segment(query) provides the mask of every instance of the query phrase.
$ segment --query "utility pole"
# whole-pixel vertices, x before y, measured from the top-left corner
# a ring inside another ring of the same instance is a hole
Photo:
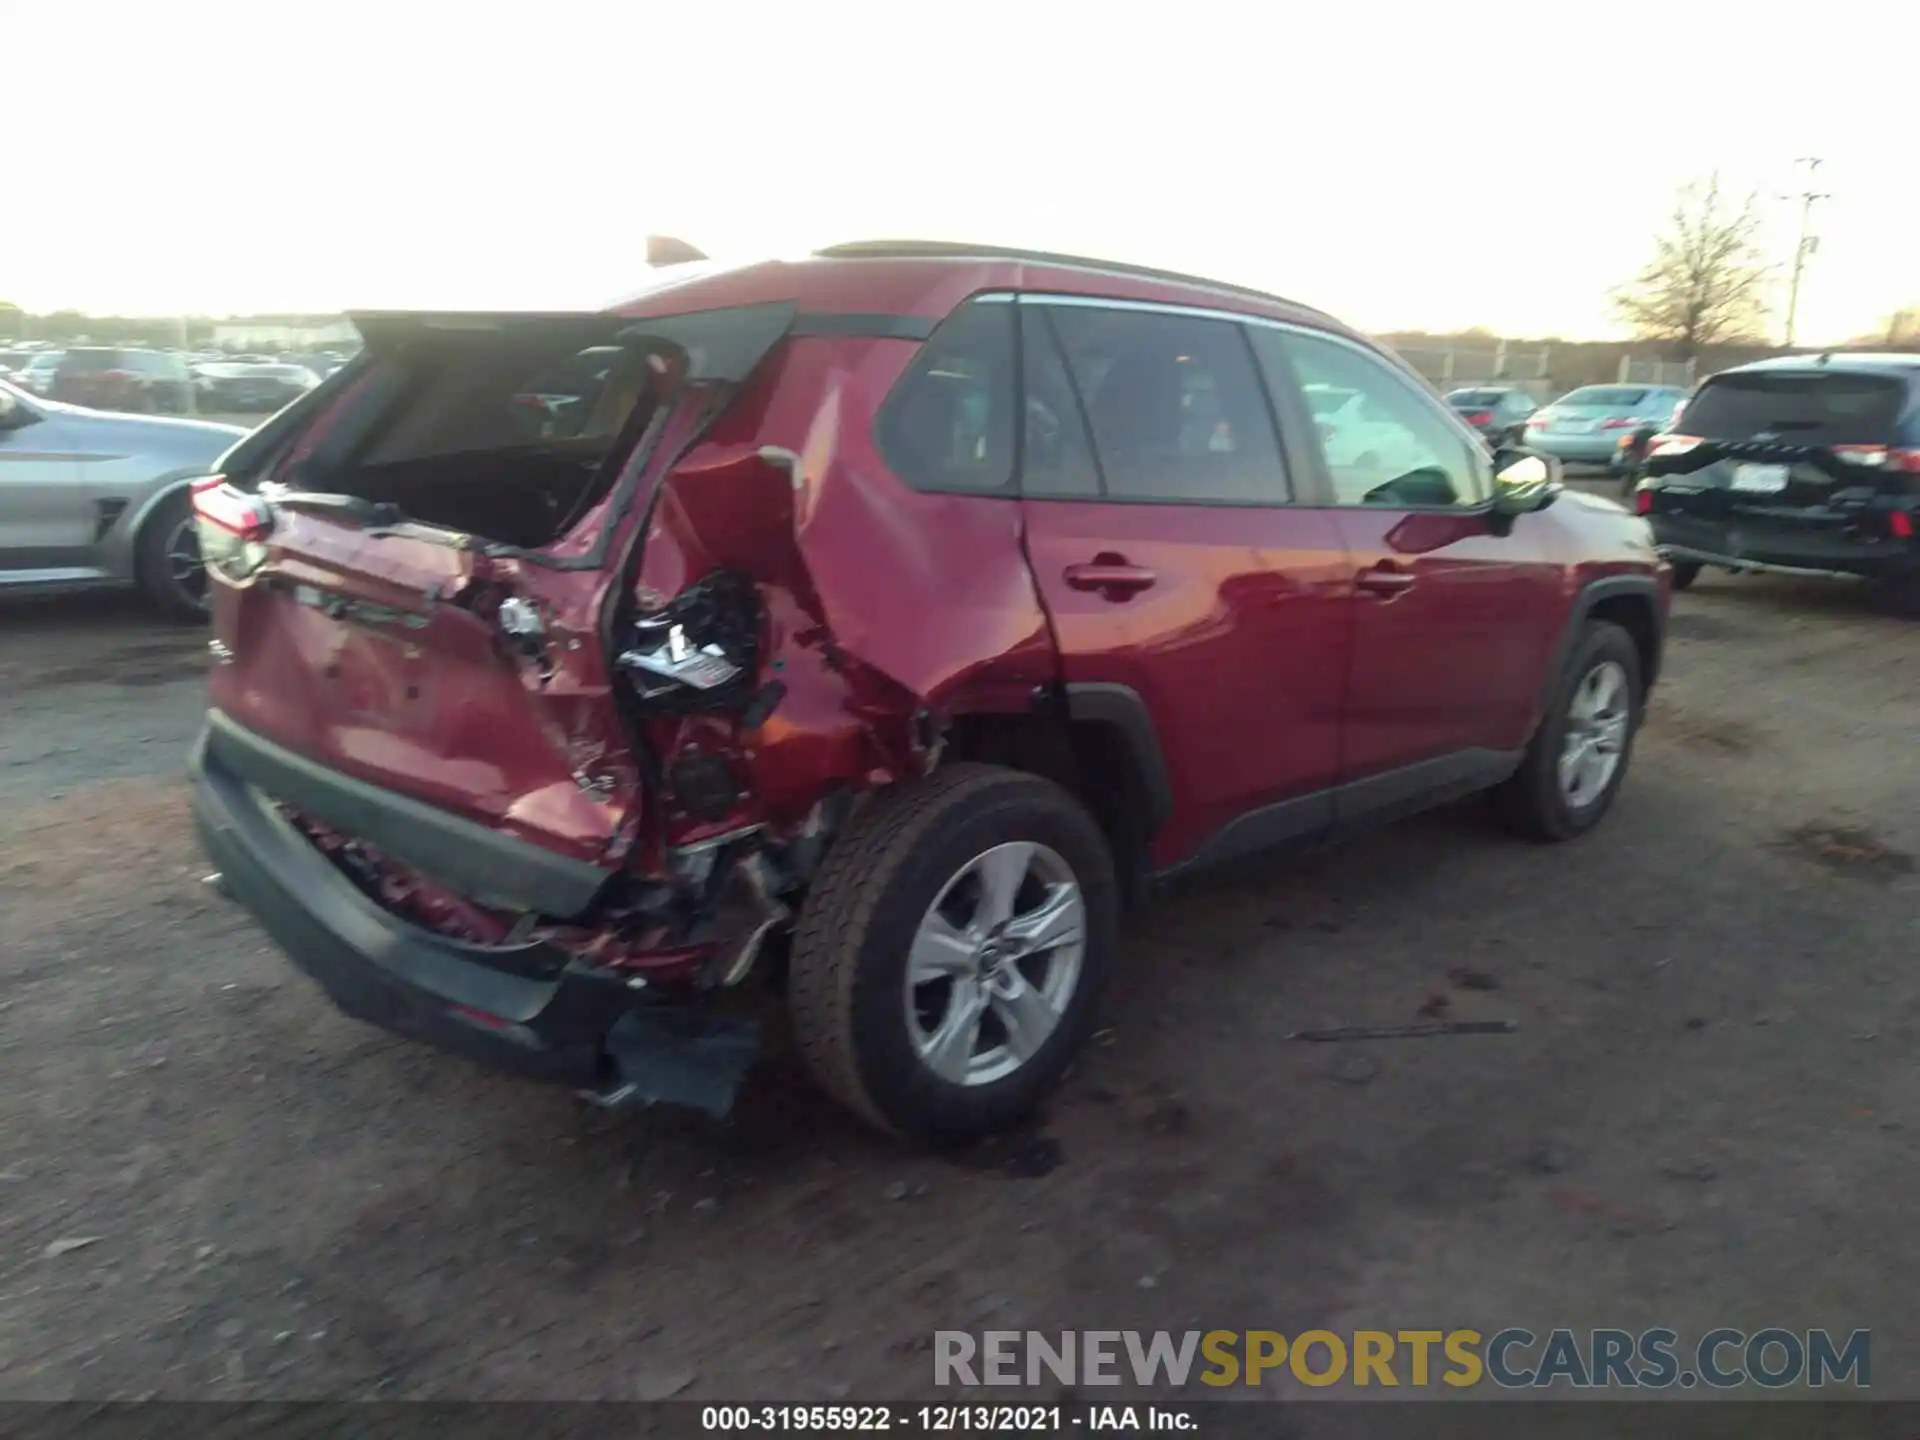
[[[1798,199],[1801,203],[1800,229],[1792,263],[1789,296],[1785,325],[1785,344],[1788,349],[1794,345],[1798,300],[1806,258],[1817,250],[1818,238],[1810,233],[1810,217],[1813,204],[1832,196],[1814,189],[1816,173],[1823,162],[1820,157],[1801,157],[1795,161],[1796,166],[1806,167],[1806,188],[1798,194],[1778,197],[1782,199]]]

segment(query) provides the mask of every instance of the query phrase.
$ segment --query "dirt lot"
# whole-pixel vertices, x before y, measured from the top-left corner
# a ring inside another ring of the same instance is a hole
[[[1599,833],[1573,846],[1534,849],[1502,837],[1469,805],[1306,861],[1265,865],[1166,902],[1131,939],[1104,1036],[1037,1131],[954,1162],[901,1151],[847,1122],[775,1054],[725,1125],[673,1114],[598,1117],[564,1094],[493,1076],[340,1018],[201,877],[179,770],[198,711],[202,637],[154,625],[129,602],[40,603],[0,608],[0,1386],[6,1397],[476,1397],[899,1398],[929,1393],[933,1329],[1671,1326],[1690,1338],[1715,1325],[1874,1328],[1876,1392],[1918,1394],[1914,1148],[1920,825],[1920,632],[1825,586],[1710,577],[1677,603],[1669,667],[1619,808]],[[1517,1019],[1516,1035],[1315,1047],[1282,1038],[1305,1023],[1410,1021],[1437,996],[1450,1016]]]

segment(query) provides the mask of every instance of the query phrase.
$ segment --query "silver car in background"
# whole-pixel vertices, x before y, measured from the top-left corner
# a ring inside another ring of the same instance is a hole
[[[104,412],[51,402],[0,381],[0,593],[137,585],[167,616],[190,620],[204,615],[206,582],[191,512],[190,481],[213,471],[219,458],[246,432],[236,427],[188,420]]]
[[[16,386],[33,394],[44,396],[50,393],[58,367],[64,356],[64,350],[48,350],[36,352],[8,377]]]
[[[1556,399],[1526,420],[1525,446],[1573,463],[1610,465],[1623,435],[1648,424],[1664,427],[1687,396],[1687,391],[1677,387],[1622,384],[1583,386]]]

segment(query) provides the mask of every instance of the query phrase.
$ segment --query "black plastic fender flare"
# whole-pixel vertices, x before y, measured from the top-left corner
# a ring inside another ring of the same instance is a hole
[[[1652,621],[1653,642],[1650,660],[1642,677],[1643,693],[1651,689],[1659,673],[1664,645],[1665,621],[1660,609],[1658,584],[1651,575],[1627,574],[1601,577],[1586,584],[1575,597],[1543,679],[1536,714],[1536,725],[1545,712],[1547,700],[1574,645],[1596,606],[1615,597],[1632,596],[1645,598]]]
[[[1131,686],[1110,682],[1083,682],[1064,685],[1067,714],[1071,721],[1109,725],[1118,732],[1135,762],[1148,806],[1149,835],[1157,832],[1171,816],[1173,805],[1172,787],[1154,721],[1145,700]]]

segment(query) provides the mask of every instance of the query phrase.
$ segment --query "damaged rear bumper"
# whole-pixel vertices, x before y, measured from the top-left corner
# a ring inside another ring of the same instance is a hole
[[[1920,569],[1920,557],[1909,542],[1897,538],[1864,536],[1850,525],[1831,520],[1798,524],[1781,521],[1728,519],[1656,511],[1652,518],[1656,549],[1669,560],[1764,573],[1841,578],[1893,580],[1906,578]]]
[[[384,911],[290,824],[262,791],[235,772],[203,733],[189,758],[194,812],[203,847],[224,878],[224,887],[346,1014],[515,1074],[571,1086],[607,1103],[674,1103],[724,1114],[758,1049],[753,1024],[700,1006],[656,1002],[624,976],[588,967],[546,942],[486,948],[435,935]]]

